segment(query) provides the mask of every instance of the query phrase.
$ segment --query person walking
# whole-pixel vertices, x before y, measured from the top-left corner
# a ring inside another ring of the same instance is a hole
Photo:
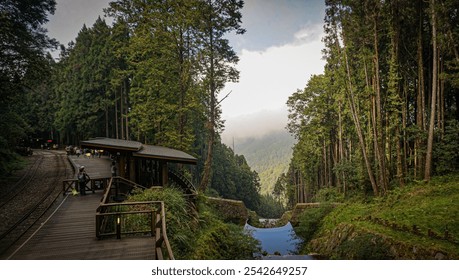
[[[79,172],[77,175],[78,182],[79,186],[79,190],[81,195],[86,195],[86,185],[87,183],[90,179],[89,175],[85,172],[85,167],[80,165]]]

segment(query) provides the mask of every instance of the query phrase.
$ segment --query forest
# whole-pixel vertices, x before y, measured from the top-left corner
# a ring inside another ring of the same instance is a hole
[[[43,26],[48,20],[48,15],[54,13],[56,4],[54,0],[34,1],[2,1],[0,23],[1,64],[0,151],[0,175],[7,175],[20,166],[20,159],[14,150],[19,146],[31,146],[37,148],[35,141],[50,141],[61,146],[78,145],[80,141],[94,137],[107,137],[130,140],[182,150],[198,158],[197,170],[191,175],[200,192],[244,201],[248,208],[256,210],[260,207],[259,181],[258,174],[250,169],[244,157],[235,155],[232,150],[221,143],[220,136],[224,122],[221,117],[221,104],[225,98],[221,92],[226,82],[238,80],[239,73],[236,67],[238,57],[225,37],[229,33],[242,34],[246,31],[241,26],[243,1],[228,0],[222,1],[181,1],[146,1],[126,0],[112,1],[104,11],[111,21],[110,25],[99,17],[92,26],[82,26],[75,40],[65,46],[48,37]],[[56,48],[60,50],[59,59],[53,59],[49,51]]]
[[[83,26],[74,41],[66,46],[49,37],[43,27],[57,6],[54,0],[20,1],[5,0],[0,3],[0,175],[7,175],[20,166],[20,158],[14,150],[21,145],[35,146],[34,139],[49,139],[60,145],[78,145],[79,141],[98,136],[132,140],[179,149],[196,156],[199,162],[193,179],[201,192],[233,199],[242,199],[249,209],[262,211],[269,217],[269,209],[280,209],[283,204],[290,208],[299,202],[310,202],[322,194],[384,196],[390,189],[416,181],[429,181],[433,176],[456,172],[459,168],[459,45],[458,1],[449,0],[410,1],[348,0],[326,0],[323,59],[327,62],[323,74],[312,76],[304,89],[294,92],[287,101],[289,112],[288,130],[297,140],[288,171],[279,177],[271,194],[261,197],[259,176],[247,163],[246,159],[221,143],[220,136],[224,128],[221,105],[227,96],[222,91],[226,82],[237,82],[239,77],[237,67],[238,57],[226,37],[229,33],[244,34],[242,14],[243,0],[180,0],[158,1],[120,0],[110,2],[105,11],[111,22],[98,17],[93,26]],[[53,59],[49,50],[60,48],[59,60]]]
[[[459,169],[459,45],[459,2],[443,0],[417,1],[380,1],[326,0],[325,30],[323,57],[326,61],[324,73],[311,77],[304,89],[295,92],[288,98],[289,118],[287,128],[297,139],[288,171],[278,179],[274,191],[275,197],[286,197],[290,206],[299,202],[310,202],[322,194],[348,197],[357,194],[373,197],[384,196],[397,186],[403,186],[411,182],[424,181],[428,182],[433,176],[454,173]]]

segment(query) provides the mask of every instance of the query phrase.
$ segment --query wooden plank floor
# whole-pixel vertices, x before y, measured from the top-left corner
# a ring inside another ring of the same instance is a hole
[[[103,156],[100,158],[97,157],[93,158],[89,158],[82,156],[78,157],[74,155],[68,156],[70,161],[74,166],[77,173],[80,166],[85,166],[85,170],[90,177],[93,178],[107,177],[111,177],[111,160],[107,156]]]
[[[147,260],[154,259],[154,238],[150,237],[123,237],[120,239],[108,239],[98,240],[95,236],[95,214],[101,198],[101,191],[98,191],[94,194],[90,193],[85,196],[67,196],[57,211],[33,234],[26,240],[24,240],[15,245],[16,249],[12,252],[10,252],[9,259],[20,260]]]

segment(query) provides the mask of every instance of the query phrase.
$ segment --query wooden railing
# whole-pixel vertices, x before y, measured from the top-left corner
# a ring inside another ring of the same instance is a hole
[[[154,250],[156,259],[175,259],[167,237],[164,202],[160,201],[124,202],[124,200],[133,189],[142,187],[135,183],[120,177],[112,177],[108,186],[105,190],[103,197],[96,213],[96,237],[99,239],[106,237],[115,237],[119,239],[123,236],[133,235],[140,236],[149,235],[155,238]]]
[[[155,235],[155,255],[156,259],[162,260],[166,258],[173,260],[174,256],[167,236],[166,229],[166,224],[165,211],[164,202],[161,201],[161,212],[156,214]],[[163,247],[166,250],[163,253]]]
[[[95,193],[95,190],[100,189],[104,189],[108,187],[110,179],[112,179],[108,177],[99,177],[95,178],[90,178],[90,179],[85,186],[85,190],[88,191],[92,191],[92,193]],[[78,180],[76,179],[65,179],[67,180],[63,180],[63,192],[62,190],[63,196],[64,196],[73,189],[79,191],[79,187]]]
[[[196,189],[192,182],[189,180],[181,173],[172,169],[168,169],[168,176],[171,181],[179,186],[183,190],[186,195],[196,195]]]

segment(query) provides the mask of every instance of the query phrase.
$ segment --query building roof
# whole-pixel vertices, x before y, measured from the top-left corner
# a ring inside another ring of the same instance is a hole
[[[136,157],[146,158],[159,159],[174,162],[196,164],[198,160],[194,157],[182,151],[169,148],[160,146],[147,145],[143,145],[142,149],[132,154]]]
[[[197,159],[194,157],[182,151],[160,146],[147,145],[136,141],[132,141],[119,139],[107,138],[96,138],[80,142],[82,147],[109,150],[118,152],[125,151],[132,152],[133,156],[141,158],[149,158],[168,161],[173,162],[193,164],[197,164]]]

